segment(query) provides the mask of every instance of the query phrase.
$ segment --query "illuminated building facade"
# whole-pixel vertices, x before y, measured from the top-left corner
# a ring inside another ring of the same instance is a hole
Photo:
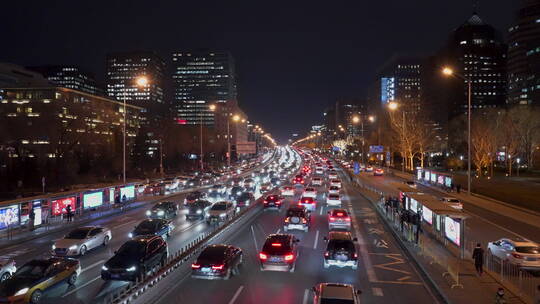
[[[36,67],[29,67],[29,69],[42,74],[50,82],[56,86],[72,89],[94,95],[103,95],[104,93],[102,89],[97,84],[93,75],[74,66],[40,66]]]

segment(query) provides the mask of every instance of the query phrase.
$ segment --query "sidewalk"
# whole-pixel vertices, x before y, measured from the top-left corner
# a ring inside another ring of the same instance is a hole
[[[380,196],[378,193],[372,192],[362,187],[361,183],[359,184],[362,194],[372,203],[387,227],[391,230],[395,237],[408,254],[410,258],[418,267],[427,279],[440,294],[442,294],[448,303],[467,303],[484,304],[493,303],[497,289],[501,286],[493,277],[486,273],[481,276],[477,275],[473,264],[472,259],[461,260],[456,257],[439,241],[433,238],[427,233],[420,233],[418,244],[414,243],[414,235],[405,229],[401,232],[399,221],[394,220],[393,216],[390,212],[386,214],[385,209],[378,203]],[[508,304],[523,304],[524,302],[505,288],[506,295],[505,296]]]

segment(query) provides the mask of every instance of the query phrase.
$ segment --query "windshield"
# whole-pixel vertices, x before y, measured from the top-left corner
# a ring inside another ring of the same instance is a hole
[[[89,230],[87,229],[76,229],[72,231],[65,236],[65,239],[82,239],[86,238],[87,235]]]
[[[120,247],[121,248],[117,251],[117,255],[127,257],[139,257],[145,254],[145,244],[141,242],[135,241],[129,242],[129,241]]]
[[[157,221],[142,221],[136,228],[136,230],[154,230],[158,223]]]
[[[328,198],[333,199],[337,199],[335,200],[339,199],[339,195],[333,194],[332,194],[328,196],[330,197]]]
[[[330,241],[328,244],[328,249],[331,250],[342,250],[353,251],[354,249],[354,244],[349,240],[330,240]]]
[[[530,254],[540,254],[540,247],[530,246],[522,246],[520,247],[515,247],[516,252]]]
[[[212,206],[211,209],[212,210],[220,210],[218,211],[226,210],[226,204],[216,204]]]
[[[304,216],[304,212],[301,210],[288,210],[287,213],[287,217],[302,217]]]
[[[23,277],[41,277],[45,275],[45,272],[48,266],[49,265],[39,264],[27,264],[23,266],[16,272],[16,276]]]

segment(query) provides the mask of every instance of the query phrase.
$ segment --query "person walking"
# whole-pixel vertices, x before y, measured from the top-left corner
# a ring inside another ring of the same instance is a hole
[[[501,287],[499,287],[497,292],[495,296],[495,304],[505,304],[507,303],[505,298],[504,297],[504,293],[505,295],[504,289]]]
[[[461,185],[459,184],[456,185],[456,190],[459,195],[461,189]]]
[[[68,223],[72,221],[72,209],[71,205],[67,205],[66,209],[67,221]]]
[[[474,260],[475,267],[478,275],[481,276],[483,273],[483,265],[484,255],[484,251],[481,247],[481,245],[482,244],[478,243],[477,244],[473,251],[472,256],[472,257]]]
[[[34,230],[35,217],[35,213],[33,209],[31,209],[29,215],[29,220],[28,222],[29,230],[32,231]]]

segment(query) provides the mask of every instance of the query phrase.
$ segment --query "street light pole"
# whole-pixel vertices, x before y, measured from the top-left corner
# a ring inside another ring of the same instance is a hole
[[[127,118],[126,111],[126,98],[124,95],[123,102],[123,182],[125,185],[126,181],[126,116]]]
[[[362,145],[362,163],[365,164],[365,153],[364,148],[365,144],[364,133],[364,119],[361,119],[361,127]]]
[[[227,163],[229,168],[231,165],[231,154],[230,137],[230,116],[228,112],[227,115],[227,152]]]
[[[468,84],[468,169],[467,176],[467,192],[469,196],[471,193],[471,112],[472,98],[471,94],[472,90],[471,79],[469,78],[470,79],[466,79]]]
[[[162,138],[160,138],[160,174],[162,178],[164,174],[163,165],[163,151]]]
[[[203,126],[202,111],[203,107],[200,107],[199,115],[200,117],[200,166],[201,174],[204,170],[203,155],[203,138],[202,140],[203,132]]]
[[[405,115],[405,111],[403,108],[402,113],[403,126],[402,124],[403,129],[402,134],[403,132],[403,139],[405,145],[406,137],[406,133],[405,122],[406,124]],[[407,162],[407,155],[404,155],[404,160],[402,162],[402,171],[405,172],[405,162]]]

